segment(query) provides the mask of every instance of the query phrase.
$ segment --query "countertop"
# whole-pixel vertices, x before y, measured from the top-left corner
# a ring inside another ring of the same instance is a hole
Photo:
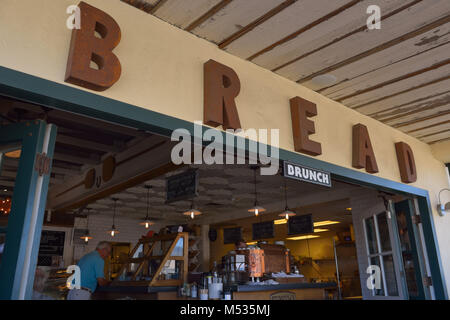
[[[329,282],[325,283],[299,283],[285,284],[251,285],[238,285],[226,286],[225,288],[235,292],[250,292],[259,291],[282,290],[304,289],[319,288],[332,288],[338,285],[334,282]]]
[[[147,293],[168,292],[177,291],[177,287],[159,287],[137,286],[120,286],[108,285],[110,286],[98,287],[97,286],[96,292],[119,292],[140,293]]]

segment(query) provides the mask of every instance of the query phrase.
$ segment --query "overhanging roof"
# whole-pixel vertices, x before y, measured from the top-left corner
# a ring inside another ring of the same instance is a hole
[[[349,107],[389,125],[430,144],[450,139],[450,10],[449,0],[338,0],[328,1],[306,0],[148,0],[120,0],[218,45],[221,49],[261,66],[293,81],[297,82]],[[366,22],[369,16],[366,12],[369,5],[379,5],[382,16],[381,30],[368,30]]]

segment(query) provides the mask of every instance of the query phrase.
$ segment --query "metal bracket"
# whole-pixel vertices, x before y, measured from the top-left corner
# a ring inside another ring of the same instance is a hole
[[[424,286],[429,287],[433,285],[432,282],[432,278],[430,277],[424,277],[423,280]]]
[[[37,153],[36,158],[34,170],[38,172],[39,176],[48,175],[50,171],[50,169],[51,159],[47,156],[45,152],[43,153]]]
[[[420,215],[413,215],[412,218],[412,222],[417,225],[421,223],[422,223]]]

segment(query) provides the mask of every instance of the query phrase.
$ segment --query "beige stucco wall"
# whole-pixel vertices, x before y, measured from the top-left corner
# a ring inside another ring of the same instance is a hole
[[[322,143],[323,154],[316,158],[351,168],[351,145],[352,125],[362,123],[369,128],[380,171],[377,175],[391,180],[400,181],[394,145],[397,141],[406,141],[414,151],[418,172],[418,180],[413,185],[430,191],[433,208],[436,204],[436,193],[449,184],[443,162],[436,159],[431,152],[430,146],[374,120],[349,109],[344,106],[308,89],[248,62],[228,54],[209,43],[117,0],[86,0],[86,2],[107,12],[118,22],[122,31],[122,41],[114,51],[122,63],[122,75],[118,83],[101,95],[190,121],[201,120],[203,109],[203,63],[212,59],[232,67],[240,77],[242,90],[236,101],[243,128],[280,128],[280,147],[293,150],[289,104],[289,99],[297,95],[316,103],[319,115],[315,119],[317,133],[311,138]],[[2,0],[0,11],[0,65],[63,84],[71,33],[66,27],[66,7],[78,2],[71,0]],[[450,216],[441,218],[434,209],[433,215],[445,273],[450,292]],[[449,144],[444,144],[447,154],[450,154]],[[444,195],[449,202],[450,195]]]
[[[445,163],[450,163],[450,140],[446,141],[445,141],[433,144],[431,147],[432,152],[436,159],[437,159]]]

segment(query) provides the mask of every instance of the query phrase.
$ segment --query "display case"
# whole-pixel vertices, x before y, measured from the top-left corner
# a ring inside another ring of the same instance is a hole
[[[181,286],[187,278],[188,268],[188,232],[177,233],[155,236],[148,238],[142,238],[133,249],[126,260],[122,265],[117,277],[112,284],[114,286],[134,286],[165,287]]]

